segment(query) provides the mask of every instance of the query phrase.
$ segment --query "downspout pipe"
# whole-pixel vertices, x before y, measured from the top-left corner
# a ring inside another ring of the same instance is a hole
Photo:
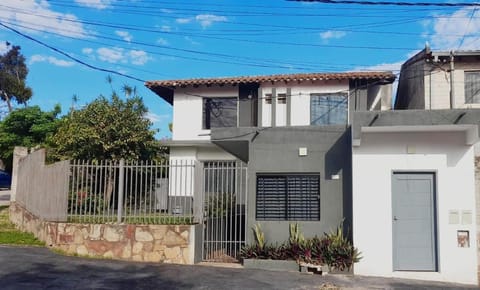
[[[455,105],[455,96],[454,77],[454,69],[455,71],[454,62],[454,50],[450,51],[450,109],[453,109]]]

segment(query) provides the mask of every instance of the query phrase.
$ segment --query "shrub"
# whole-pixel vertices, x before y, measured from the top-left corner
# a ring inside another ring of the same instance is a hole
[[[326,264],[331,267],[339,270],[350,269],[353,265],[361,259],[360,253],[344,235],[342,223],[336,230],[324,234],[321,238],[316,236],[312,238],[305,239],[301,233],[299,227],[296,223],[294,226],[290,225],[290,237],[287,243],[271,245],[266,244],[264,234],[258,224],[253,228],[256,243],[252,245],[246,245],[241,249],[240,256],[245,259],[252,259],[293,260],[317,265]]]

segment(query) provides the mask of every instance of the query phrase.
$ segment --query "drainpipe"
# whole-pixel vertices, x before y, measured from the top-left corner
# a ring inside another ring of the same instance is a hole
[[[452,51],[450,51],[450,109],[453,109],[455,104],[455,97],[454,78],[454,52]]]

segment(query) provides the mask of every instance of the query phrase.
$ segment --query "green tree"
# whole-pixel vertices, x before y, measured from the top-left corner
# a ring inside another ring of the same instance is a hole
[[[8,171],[12,170],[11,169],[14,146],[21,146],[30,147],[41,146],[48,147],[49,139],[55,132],[59,121],[57,117],[61,110],[58,104],[52,111],[44,112],[37,106],[28,107],[14,110],[9,114],[5,118],[0,124],[0,157],[4,162]]]
[[[142,99],[137,96],[129,98],[125,101],[121,100],[115,92],[110,99],[103,96],[99,97],[82,109],[73,111],[62,119],[57,132],[52,139],[57,159],[79,159],[92,160],[115,159],[150,159],[155,157],[158,150],[154,137],[155,131],[150,129],[152,123],[144,117],[147,111]]]
[[[14,100],[19,104],[26,104],[28,100],[32,97],[32,89],[26,85],[26,78],[28,74],[28,69],[25,63],[25,58],[20,51],[20,46],[12,46],[9,51],[2,55],[0,55],[0,98],[7,103],[9,112],[12,112],[13,108],[12,104],[12,100]]]

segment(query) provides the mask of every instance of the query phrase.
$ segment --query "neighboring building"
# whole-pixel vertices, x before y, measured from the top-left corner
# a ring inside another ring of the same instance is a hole
[[[442,117],[445,113],[445,109],[472,109],[465,111],[472,115],[480,105],[480,50],[460,51],[434,51],[427,47],[406,61],[401,68],[397,93],[394,106],[394,110],[432,110],[432,114],[424,112],[424,118],[434,115]],[[478,230],[480,223],[480,142],[475,142],[474,147],[474,159],[471,163],[475,165],[476,195],[474,199],[465,198],[470,205],[476,205],[474,219],[477,225],[477,232],[471,232],[471,240],[480,243],[480,234]],[[462,125],[468,115],[459,113],[453,123]],[[480,247],[477,252],[477,261],[480,261]],[[424,122],[431,122],[425,118]],[[478,271],[480,277],[480,265]]]
[[[396,76],[389,72],[349,72],[345,73],[317,73],[159,81],[149,81],[145,85],[173,106],[173,130],[172,139],[169,143],[171,160],[186,159],[202,162],[205,168],[229,167],[227,161],[243,161],[248,169],[248,175],[241,181],[247,194],[243,202],[246,213],[245,233],[247,241],[253,242],[251,229],[255,223],[261,224],[269,242],[282,242],[288,239],[289,223],[299,222],[306,236],[320,235],[337,227],[345,217],[347,228],[351,223],[351,149],[350,122],[354,111],[391,109],[391,85]],[[205,192],[209,192],[210,185],[228,181],[224,177],[214,183],[206,178]],[[229,180],[236,184],[239,178]]]
[[[474,145],[479,139],[480,110],[418,110],[379,112],[359,112],[354,115],[352,130],[353,242],[362,252],[363,259],[355,265],[355,273],[363,275],[395,277],[477,284],[477,250],[476,231]]]
[[[427,46],[421,51],[409,59],[402,65],[399,80],[397,93],[395,101],[394,109],[450,109],[473,108],[480,108],[480,51],[433,51]]]

